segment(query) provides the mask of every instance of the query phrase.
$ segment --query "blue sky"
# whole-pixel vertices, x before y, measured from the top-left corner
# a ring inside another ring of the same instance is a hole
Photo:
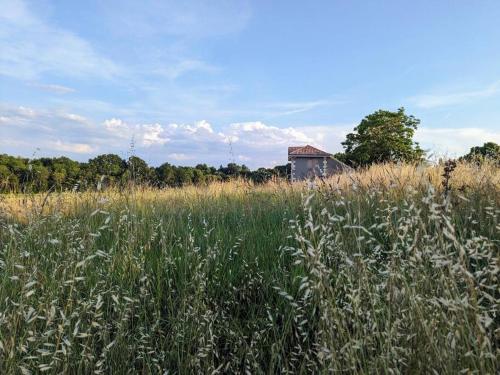
[[[28,156],[67,156],[83,161],[98,154],[112,152],[127,157],[133,139],[135,153],[155,166],[165,161],[190,166],[200,162],[217,165],[234,161],[254,167],[286,163],[287,145],[312,144],[331,152],[342,151],[341,141],[364,116],[378,109],[394,110],[402,106],[422,121],[415,138],[432,154],[457,156],[486,141],[500,142],[500,5],[499,1],[200,1],[47,1],[0,0],[0,153]]]

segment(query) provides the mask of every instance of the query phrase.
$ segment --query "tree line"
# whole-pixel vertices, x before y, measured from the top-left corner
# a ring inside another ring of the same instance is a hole
[[[256,183],[263,183],[273,178],[286,178],[289,166],[285,165],[272,168],[262,168],[252,171],[246,166],[233,163],[217,168],[198,163],[195,167],[177,166],[168,163],[164,163],[158,167],[149,166],[144,160],[136,156],[124,159],[115,154],[103,154],[82,163],[66,157],[49,158],[45,157],[31,159],[0,154],[0,192],[43,192],[50,189],[58,191],[75,189],[80,190],[107,186],[124,187],[132,183],[160,187],[179,187],[192,184],[200,184],[218,181],[226,181],[232,178],[239,177],[251,180]]]
[[[158,167],[152,167],[139,157],[133,156],[125,160],[115,154],[104,154],[91,159],[84,164],[65,157],[31,159],[3,154],[0,158],[0,192],[41,192],[49,190],[67,190],[76,189],[81,190],[103,186],[123,187],[133,183],[158,187],[179,187],[190,184],[202,184],[217,181],[225,181],[236,177],[248,179],[256,183],[263,183],[274,178],[288,178],[290,171],[290,164],[283,165],[272,168],[262,168],[252,171],[246,166],[232,163],[216,168],[201,163],[193,167],[175,166],[165,162]],[[334,154],[336,158],[354,168],[363,167],[374,163],[393,162],[421,162],[426,154],[412,138],[420,122],[416,117],[406,114],[404,108],[400,108],[396,111],[379,110],[365,117],[346,138],[342,144],[345,152]],[[494,159],[500,166],[500,146],[493,142],[488,142],[481,146],[473,147],[468,154],[460,158],[467,160],[482,158]]]

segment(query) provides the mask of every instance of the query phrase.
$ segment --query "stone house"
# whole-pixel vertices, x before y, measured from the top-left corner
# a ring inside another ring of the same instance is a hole
[[[304,146],[298,146],[288,147],[288,159],[291,164],[291,171],[290,178],[292,182],[299,180],[311,179],[317,177],[327,177],[337,173],[339,173],[349,168],[348,166],[333,157],[333,155],[324,151],[318,149],[309,145]]]

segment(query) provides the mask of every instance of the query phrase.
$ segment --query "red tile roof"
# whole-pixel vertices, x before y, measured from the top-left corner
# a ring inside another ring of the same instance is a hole
[[[296,150],[300,149],[301,148],[303,147],[301,146],[291,146],[289,147],[288,148],[288,154],[290,154]]]
[[[307,146],[297,146],[289,147],[288,150],[288,155],[291,156],[332,156],[332,154],[326,152],[318,149],[309,145],[305,145]]]

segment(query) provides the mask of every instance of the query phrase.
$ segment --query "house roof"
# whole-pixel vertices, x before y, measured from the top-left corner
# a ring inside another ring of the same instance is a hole
[[[289,147],[288,148],[288,154],[290,154],[294,151],[298,150],[299,149],[303,147],[301,146],[291,146]]]
[[[288,148],[288,156],[309,157],[320,156],[325,157],[332,156],[332,154],[326,152],[309,145],[305,145],[307,146],[293,146]]]

